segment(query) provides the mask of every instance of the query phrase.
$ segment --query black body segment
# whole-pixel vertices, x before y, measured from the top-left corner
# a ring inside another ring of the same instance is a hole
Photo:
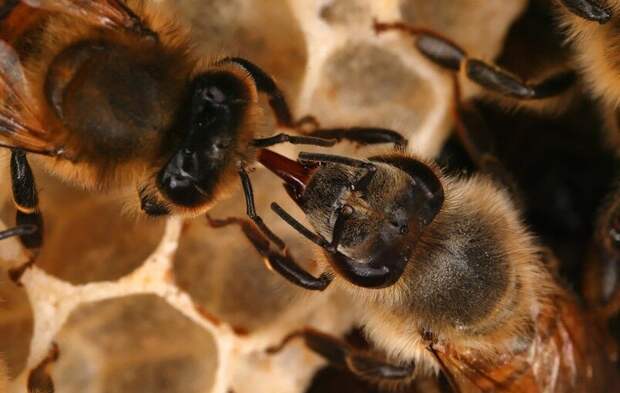
[[[294,128],[294,122],[292,114],[283,93],[277,85],[274,79],[259,67],[248,60],[238,57],[227,57],[220,61],[220,63],[234,63],[245,69],[252,78],[258,91],[267,95],[269,104],[274,112],[278,126],[289,128]]]
[[[407,144],[407,139],[405,138],[399,133],[395,131],[383,128],[355,127],[350,127],[348,128],[319,128],[308,133],[309,136],[328,139],[333,139],[339,142],[344,140],[361,145],[371,145],[376,144],[391,143],[398,147],[405,147]]]
[[[190,88],[189,93],[183,105],[177,126],[184,134],[173,155],[157,177],[158,186],[164,195],[175,204],[187,207],[194,207],[211,201],[223,173],[235,158],[236,145],[239,141],[243,121],[250,102],[250,93],[246,84],[233,73],[224,71],[206,72],[195,78]]]
[[[0,232],[0,241],[11,237],[29,235],[35,233],[39,228],[34,225],[21,225],[1,231]]]
[[[23,233],[19,236],[22,243],[27,249],[34,250],[40,248],[42,244],[43,222],[42,216],[38,207],[38,196],[33,174],[27,160],[25,152],[18,150],[13,150],[11,156],[11,162],[10,166],[11,172],[13,197],[17,209],[16,216],[16,224],[19,226],[35,226],[37,230],[30,233]]]
[[[466,54],[464,50],[452,42],[438,35],[426,33],[427,34],[420,34],[419,38],[416,41],[416,47],[426,58],[443,67],[454,71],[458,71],[463,61],[466,57]]]
[[[562,72],[557,75],[553,75],[538,83],[532,83],[525,81],[502,68],[470,57],[462,48],[449,39],[435,32],[411,26],[401,22],[388,23],[374,22],[375,32],[380,33],[392,30],[401,31],[413,37],[417,49],[429,60],[445,69],[456,72],[463,68],[468,79],[488,90],[509,97],[520,99],[540,99],[557,95],[572,86],[576,78],[573,72]]]
[[[519,99],[541,99],[555,96],[566,90],[576,82],[576,73],[572,71],[555,74],[544,80],[538,83],[532,84],[523,81],[516,76],[498,67],[490,65],[480,60],[474,59],[470,59],[466,61],[465,71],[468,78],[486,89],[493,91],[506,96],[510,96]]]
[[[246,214],[267,237],[272,242],[281,250],[285,248],[284,242],[274,233],[266,225],[260,216],[257,214],[255,206],[253,188],[249,176],[244,168],[240,168],[238,172],[240,177],[246,203]]]

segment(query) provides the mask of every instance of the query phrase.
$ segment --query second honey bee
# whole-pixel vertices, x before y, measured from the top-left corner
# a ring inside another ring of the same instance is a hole
[[[581,307],[575,297],[560,285],[545,263],[545,252],[525,227],[511,194],[491,176],[480,175],[467,178],[446,176],[432,163],[401,152],[392,152],[363,160],[315,153],[301,153],[297,162],[269,151],[262,151],[259,158],[261,162],[286,181],[285,188],[304,213],[316,232],[306,228],[276,204],[271,207],[290,225],[322,249],[317,258],[323,272],[318,277],[300,268],[288,253],[269,247],[259,233],[244,226],[244,230],[270,267],[294,284],[309,289],[322,290],[331,285],[342,286],[364,310],[360,323],[376,352],[362,352],[335,338],[314,330],[294,331],[282,344],[301,336],[311,349],[333,363],[347,368],[360,377],[384,383],[397,384],[409,383],[417,376],[440,372],[453,392],[605,392],[620,382],[615,365],[615,352],[603,324],[593,313]]]

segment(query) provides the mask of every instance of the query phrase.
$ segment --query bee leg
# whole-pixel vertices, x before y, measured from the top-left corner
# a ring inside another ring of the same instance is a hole
[[[299,331],[294,332],[285,337],[281,343],[274,347],[267,349],[268,353],[273,354],[279,352],[295,338],[302,338],[307,347],[333,365],[346,368],[355,374],[363,378],[379,382],[384,382],[388,381],[397,382],[401,382],[410,381],[413,377],[415,369],[415,364],[413,363],[402,365],[391,364],[375,354],[364,352],[357,350],[342,340],[315,330],[310,328],[306,328]]]
[[[326,128],[321,128],[317,119],[313,116],[308,115],[303,117],[295,123],[295,128],[301,133],[310,137],[333,140],[339,142],[345,140],[360,145],[367,145],[391,143],[400,148],[405,147],[408,142],[401,134],[393,130],[377,127],[348,127]]]
[[[239,225],[245,236],[264,259],[269,269],[277,272],[290,282],[305,289],[314,290],[323,290],[330,284],[331,280],[328,276],[324,274],[316,278],[303,269],[299,265],[287,251],[272,250],[270,241],[250,220],[233,217],[216,220],[206,215],[210,226],[217,228],[235,224]]]
[[[0,232],[0,241],[11,237],[20,236],[26,236],[32,234],[38,230],[37,226],[31,225],[21,225],[1,231]]]
[[[51,364],[58,360],[59,354],[58,346],[54,343],[47,356],[38,366],[29,373],[27,384],[28,393],[54,393],[55,391],[54,384],[49,372]]]
[[[336,221],[333,237],[333,241],[329,242],[324,238],[308,229],[290,215],[276,203],[271,203],[272,210],[277,214],[294,229],[309,240],[331,254],[330,263],[339,275],[354,285],[367,288],[383,288],[394,284],[404,272],[404,262],[402,258],[390,258],[389,262],[380,264],[358,263],[348,258],[337,250],[338,245],[344,226],[344,222],[353,211],[352,206],[344,205],[338,212],[338,217]]]
[[[608,204],[604,206],[597,220],[594,241],[594,249],[593,258],[587,263],[584,278],[584,294],[590,303],[601,309],[605,318],[610,318],[620,311],[620,190],[616,190],[612,195]]]
[[[381,128],[360,127],[338,128],[319,128],[317,120],[312,116],[306,116],[296,123],[295,129],[305,135],[301,136],[295,136],[281,133],[271,137],[254,139],[253,145],[258,148],[264,148],[286,142],[294,144],[316,145],[326,147],[332,146],[338,142],[345,140],[361,145],[392,143],[397,147],[403,147],[407,145],[407,139],[397,132],[392,130]],[[310,124],[312,128],[308,130],[307,124]]]
[[[335,143],[329,140],[339,141],[344,139],[361,144],[394,143],[399,146],[405,146],[408,142],[401,135],[391,130],[380,128],[366,128],[358,127],[346,128],[318,129],[318,122],[312,118],[315,125],[314,129],[304,137],[282,134],[268,138],[258,139],[254,141],[255,146],[262,148],[285,142],[325,146],[331,146]],[[253,78],[258,91],[267,95],[270,106],[274,113],[278,127],[303,131],[301,125],[308,124],[309,117],[301,118],[303,119],[295,123],[290,109],[282,91],[272,77],[255,64],[245,59],[237,57],[223,58],[219,63],[234,63],[245,69]]]
[[[42,243],[42,237],[43,219],[38,207],[38,195],[33,174],[26,157],[26,153],[19,150],[13,150],[11,156],[11,170],[13,198],[17,209],[16,216],[16,222],[18,226],[33,226],[38,229],[32,233],[25,233],[19,236],[22,243],[27,249],[35,251],[41,247]]]
[[[43,219],[38,207],[38,196],[35,182],[33,174],[26,157],[26,152],[19,150],[13,150],[11,154],[11,162],[10,167],[12,182],[12,190],[14,202],[17,210],[16,215],[16,221],[17,227],[9,230],[16,234],[25,248],[27,249],[35,256],[42,244]],[[14,281],[19,282],[21,275],[25,269],[33,263],[31,261],[25,265],[10,272],[10,276]]]
[[[587,0],[560,0],[563,6],[572,13],[584,19],[597,22],[603,24],[609,21],[613,15],[610,9],[602,6],[597,1]]]
[[[270,269],[277,272],[290,282],[305,289],[314,290],[323,290],[330,284],[332,280],[327,274],[323,274],[317,278],[313,276],[302,268],[286,250],[286,244],[272,231],[268,228],[262,219],[256,212],[252,188],[248,173],[241,167],[239,171],[246,201],[247,213],[252,222],[248,220],[239,218],[230,218],[223,220],[213,220],[207,216],[210,225],[216,228],[232,224],[236,224],[240,225],[243,232],[248,239],[263,258]],[[272,250],[271,246],[272,242],[276,246],[277,250]]]
[[[285,246],[284,242],[272,231],[267,226],[262,219],[256,212],[253,190],[249,176],[244,168],[240,168],[238,172],[241,179],[242,187],[246,203],[246,214],[267,238],[276,245],[278,249],[283,250]]]
[[[283,93],[273,78],[255,64],[246,59],[238,57],[228,57],[221,60],[220,63],[232,63],[241,67],[247,71],[253,79],[258,91],[267,95],[269,104],[273,111],[279,127],[289,128],[293,128],[294,123],[292,114]]]
[[[567,71],[555,74],[538,83],[530,83],[502,68],[468,56],[465,50],[449,39],[430,30],[413,27],[401,22],[391,23],[374,22],[374,28],[377,33],[393,30],[402,31],[415,37],[415,44],[418,51],[429,60],[445,69],[455,72],[463,70],[468,79],[486,89],[502,95],[519,99],[540,99],[558,95],[572,85],[576,79],[576,74],[572,71]]]
[[[287,142],[292,144],[313,145],[325,147],[332,147],[337,141],[334,139],[325,138],[310,136],[298,136],[281,133],[270,137],[262,138],[257,138],[253,140],[252,145],[257,148],[265,148]]]

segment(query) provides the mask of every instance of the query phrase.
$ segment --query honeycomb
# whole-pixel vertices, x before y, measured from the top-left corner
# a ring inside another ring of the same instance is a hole
[[[254,392],[298,393],[306,391],[322,361],[297,342],[276,355],[266,355],[265,349],[279,342],[289,331],[308,325],[339,336],[353,328],[358,311],[354,302],[332,289],[319,294],[302,291],[268,270],[237,228],[211,229],[202,218],[184,221],[176,217],[162,222],[127,215],[122,198],[74,189],[35,167],[46,226],[45,244],[34,268],[25,271],[21,288],[7,279],[7,270],[26,261],[23,250],[15,239],[0,242],[0,353],[6,362],[11,386],[5,388],[0,377],[0,392],[24,393],[27,375],[46,355],[53,341],[59,345],[61,356],[52,369],[57,393]],[[523,9],[525,0],[401,0],[207,0],[180,0],[173,2],[183,23],[191,26],[193,42],[205,57],[213,58],[223,54],[244,56],[262,66],[279,80],[297,116],[313,114],[327,127],[362,125],[394,128],[409,137],[411,150],[430,157],[438,151],[451,126],[452,85],[448,76],[423,59],[414,49],[409,38],[393,33],[376,36],[372,29],[372,20],[402,20],[456,37],[466,49],[480,58],[492,59],[499,50],[508,27]],[[258,208],[268,224],[283,237],[299,260],[305,261],[313,250],[267,208],[273,200],[295,212],[276,179],[258,168],[252,173]],[[214,217],[243,216],[245,206],[239,191],[210,211]],[[14,212],[6,180],[1,191],[2,203],[0,218],[10,226]],[[365,150],[343,145],[340,151],[363,155]],[[3,156],[1,169],[8,180],[8,160]],[[296,150],[285,145],[279,150],[292,157]],[[308,259],[306,268],[312,271],[313,263]],[[467,86],[468,95],[476,91]]]

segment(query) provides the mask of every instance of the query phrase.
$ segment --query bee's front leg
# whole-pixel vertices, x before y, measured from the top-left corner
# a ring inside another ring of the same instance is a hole
[[[256,211],[251,183],[247,172],[241,167],[239,171],[242,182],[243,189],[246,201],[247,215],[252,220],[234,217],[219,220],[213,219],[207,215],[208,222],[212,227],[217,228],[233,224],[239,225],[246,237],[263,258],[270,269],[275,271],[292,283],[302,288],[310,290],[323,290],[331,283],[332,279],[325,274],[315,277],[301,267],[288,252],[284,241],[273,232],[264,222]],[[275,249],[271,248],[273,243]]]

